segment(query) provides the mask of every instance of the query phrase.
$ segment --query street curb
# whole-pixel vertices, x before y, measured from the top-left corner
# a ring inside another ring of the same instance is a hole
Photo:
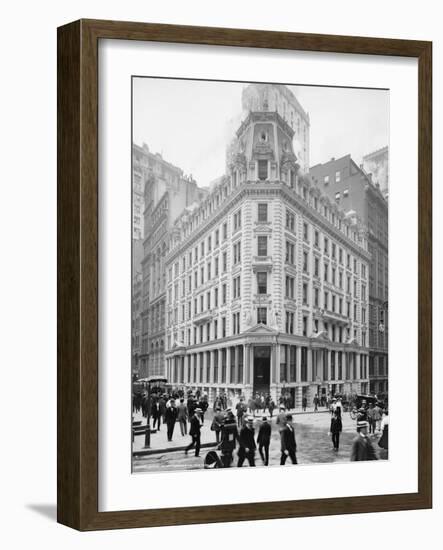
[[[184,446],[176,447],[171,447],[160,449],[145,449],[133,452],[133,456],[134,458],[142,456],[147,456],[151,455],[169,453],[171,452],[182,451],[184,452],[188,445]],[[200,447],[203,448],[207,448],[214,447],[218,445],[215,441],[212,443],[202,443]]]

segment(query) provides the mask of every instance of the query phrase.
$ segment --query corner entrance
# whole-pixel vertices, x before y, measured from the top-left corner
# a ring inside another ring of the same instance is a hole
[[[270,390],[270,368],[271,350],[271,346],[254,346],[254,365],[253,388],[254,394],[259,393],[268,394]]]

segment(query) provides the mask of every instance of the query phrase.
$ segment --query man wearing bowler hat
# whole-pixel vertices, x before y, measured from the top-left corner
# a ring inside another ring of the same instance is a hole
[[[297,446],[296,447],[295,432],[294,427],[292,423],[293,418],[291,414],[287,414],[284,420],[283,426],[280,431],[281,445],[281,456],[280,465],[284,465],[289,456],[293,464],[297,464],[296,452]]]

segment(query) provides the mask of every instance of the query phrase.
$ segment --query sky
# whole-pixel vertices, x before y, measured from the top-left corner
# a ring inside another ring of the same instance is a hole
[[[136,77],[133,81],[133,142],[139,145],[147,144],[151,152],[160,152],[164,159],[181,168],[185,174],[192,174],[201,188],[225,173],[225,161],[226,147],[234,136],[242,120],[241,92],[246,83],[149,78]],[[359,165],[363,155],[389,144],[389,91],[383,90],[359,89],[296,85],[289,86],[310,118],[310,166],[349,154]]]

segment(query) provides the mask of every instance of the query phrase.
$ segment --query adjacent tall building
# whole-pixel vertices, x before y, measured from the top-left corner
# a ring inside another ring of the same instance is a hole
[[[378,184],[383,195],[388,199],[389,189],[389,155],[388,146],[384,147],[363,156],[362,162],[365,172],[372,175],[372,181],[376,184]]]
[[[388,176],[387,147],[365,157],[367,163],[370,158],[374,163],[376,157],[380,163],[380,168],[377,172],[377,180],[365,170],[363,165],[358,166],[349,155],[312,167],[310,173],[312,183],[323,193],[327,194],[336,205],[358,219],[368,230],[368,250],[371,256],[369,267],[369,345],[370,349],[369,364],[370,391],[379,394],[387,393],[388,389],[388,215]]]
[[[171,227],[168,242],[162,241],[166,254],[163,258],[165,298],[166,330],[166,375],[171,384],[181,387],[198,387],[208,392],[211,400],[220,390],[248,397],[256,393],[268,393],[276,400],[282,392],[290,396],[294,405],[300,406],[304,395],[311,403],[314,396],[333,392],[367,392],[369,388],[368,366],[369,346],[369,256],[367,231],[356,215],[347,213],[316,186],[303,173],[294,147],[297,122],[291,119],[291,93],[282,86],[254,86],[246,89],[243,97],[245,105],[251,109],[238,130],[230,151],[228,172],[197,207],[187,208]],[[275,106],[284,97],[288,98],[282,114]]]
[[[192,177],[184,175],[182,170],[168,162],[158,153],[152,154],[144,143],[142,148],[134,145],[134,154],[144,154],[146,168],[144,173],[143,216],[144,235],[141,268],[141,345],[139,360],[140,366],[139,373],[141,377],[158,376],[165,377],[164,343],[166,326],[165,325],[165,256],[168,248],[169,232],[173,222],[186,206],[200,201],[206,194],[206,190],[199,188]]]

